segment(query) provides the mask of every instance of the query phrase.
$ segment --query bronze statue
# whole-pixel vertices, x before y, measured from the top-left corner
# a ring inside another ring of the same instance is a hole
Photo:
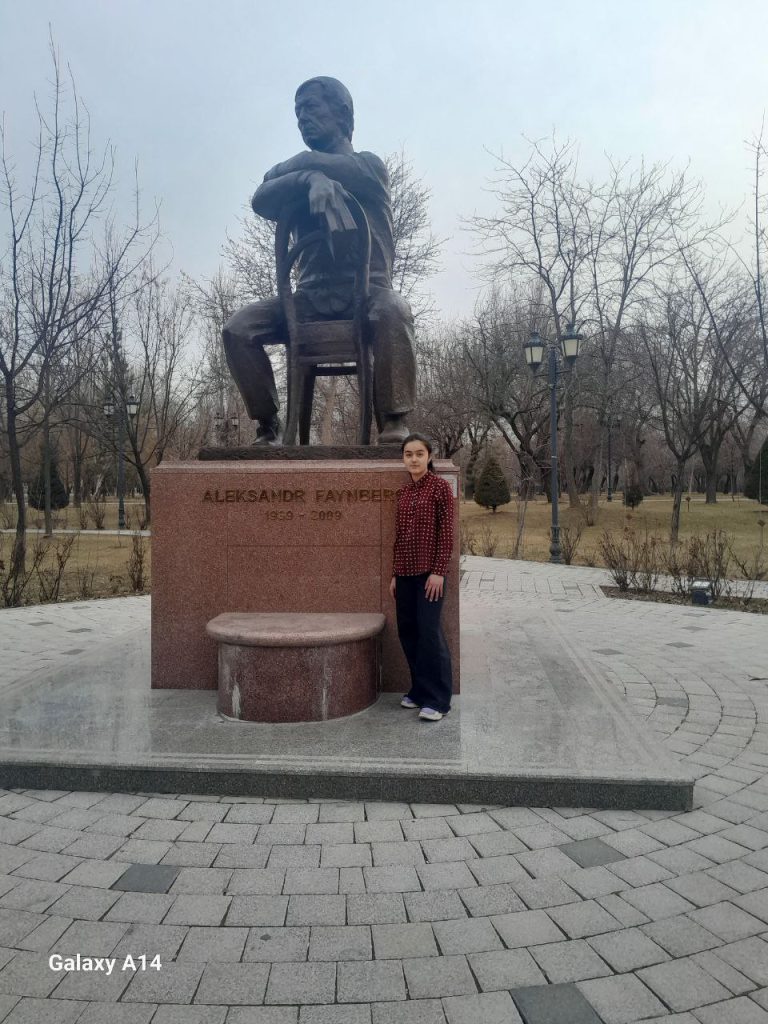
[[[408,302],[391,287],[394,250],[388,171],[381,159],[369,152],[354,152],[351,142],[354,122],[352,97],[338,80],[321,76],[304,82],[295,93],[295,108],[300,134],[309,149],[270,169],[251,200],[255,214],[276,222],[288,205],[305,196],[308,207],[295,228],[298,240],[318,228],[319,219],[341,233],[354,226],[342,189],[354,196],[365,211],[371,234],[369,303],[367,311],[374,361],[373,402],[381,443],[401,441],[407,434],[406,416],[414,406],[415,376],[413,321]],[[227,362],[251,418],[258,422],[255,444],[279,444],[282,435],[272,366],[263,345],[289,342],[281,299],[274,298],[247,305],[228,320],[222,332]],[[300,256],[296,298],[297,317],[303,322],[352,319],[353,257],[348,246],[330,244],[309,248]]]

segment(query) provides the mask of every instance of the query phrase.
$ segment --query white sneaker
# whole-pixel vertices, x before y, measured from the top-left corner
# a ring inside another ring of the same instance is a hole
[[[420,719],[431,721],[439,721],[444,717],[442,713],[426,706],[421,709],[419,716]]]
[[[400,704],[402,708],[411,709],[415,709],[420,706],[412,700],[409,696],[405,695],[401,700]]]

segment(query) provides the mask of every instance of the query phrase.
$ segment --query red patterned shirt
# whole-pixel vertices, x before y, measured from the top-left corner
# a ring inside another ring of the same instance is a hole
[[[448,570],[453,544],[453,496],[450,484],[432,472],[428,472],[416,482],[411,481],[398,492],[393,567],[393,576],[407,576],[430,573],[444,576]]]

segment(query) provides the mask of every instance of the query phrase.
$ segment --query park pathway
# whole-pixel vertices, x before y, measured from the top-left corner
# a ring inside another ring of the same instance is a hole
[[[525,610],[565,616],[569,638],[599,664],[633,709],[697,775],[695,807],[690,813],[450,805],[295,801],[201,796],[0,790],[0,1020],[5,1024],[405,1024],[623,1024],[652,1020],[666,1024],[768,1024],[768,626],[763,615],[607,599],[600,590],[604,571],[467,557],[461,599],[471,605]],[[149,598],[125,598],[0,612],[0,686],[14,686],[85,648],[148,624]],[[48,957],[79,954],[116,960],[113,972],[52,970]]]

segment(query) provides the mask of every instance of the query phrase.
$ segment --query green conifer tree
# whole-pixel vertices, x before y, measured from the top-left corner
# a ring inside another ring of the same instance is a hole
[[[763,504],[768,505],[768,436],[764,442],[746,477],[745,484],[745,496],[758,500]]]
[[[487,460],[476,483],[474,497],[475,502],[486,508],[491,508],[495,514],[497,507],[511,502],[511,495],[507,481],[497,460],[491,456]]]
[[[56,511],[66,507],[69,503],[69,496],[59,474],[56,457],[51,457],[51,509]],[[40,465],[36,476],[30,483],[28,489],[28,499],[31,506],[39,510],[45,509],[45,491],[44,460],[41,455]]]

